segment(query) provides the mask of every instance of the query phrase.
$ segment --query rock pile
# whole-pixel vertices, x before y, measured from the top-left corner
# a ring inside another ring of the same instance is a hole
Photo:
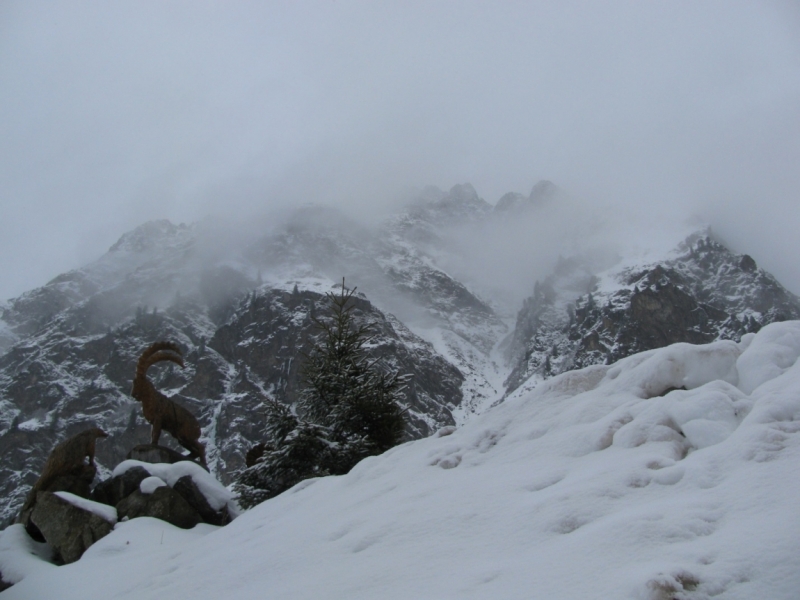
[[[116,522],[141,517],[158,518],[178,527],[189,529],[201,522],[221,526],[230,522],[237,514],[237,508],[232,499],[232,494],[200,465],[185,459],[181,454],[160,446],[145,445],[135,447],[124,461],[115,468],[111,477],[99,483],[88,493],[88,485],[77,486],[65,480],[47,489],[38,491],[33,505],[19,520],[33,539],[46,543],[53,549],[53,561],[58,564],[67,564],[78,560],[89,546],[112,531]]]

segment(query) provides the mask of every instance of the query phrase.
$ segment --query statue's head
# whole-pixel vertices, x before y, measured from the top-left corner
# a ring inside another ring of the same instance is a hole
[[[96,427],[95,427],[90,430],[92,432],[96,438],[103,438],[108,437],[108,433],[107,433],[101,429]]]
[[[133,384],[130,394],[134,399],[141,402],[144,391],[144,388],[146,384],[144,378],[135,377]]]

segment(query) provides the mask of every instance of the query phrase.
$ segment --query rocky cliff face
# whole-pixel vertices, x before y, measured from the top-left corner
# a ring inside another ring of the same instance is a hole
[[[175,340],[183,349],[187,365],[184,370],[171,366],[153,368],[150,376],[157,387],[191,410],[200,419],[210,467],[225,483],[244,464],[244,455],[253,442],[261,440],[264,422],[263,403],[268,397],[292,404],[300,390],[303,354],[311,349],[317,330],[311,317],[325,317],[330,304],[322,292],[261,287],[231,301],[224,324],[215,323],[212,312],[223,307],[210,307],[198,298],[181,298],[164,310],[152,311],[132,308],[130,317],[101,333],[81,316],[90,300],[69,308],[36,334],[19,343],[0,359],[0,394],[3,398],[4,425],[0,445],[5,460],[0,468],[0,494],[5,500],[3,519],[11,518],[27,484],[32,484],[49,450],[57,441],[93,424],[102,427],[111,437],[98,444],[97,458],[100,469],[118,463],[131,446],[149,441],[149,424],[142,418],[141,407],[128,396],[138,354],[154,339]],[[409,418],[407,432],[409,438],[425,437],[440,427],[454,423],[452,411],[461,401],[462,374],[394,318],[384,314],[361,296],[354,311],[360,321],[370,324],[375,335],[369,350],[387,368],[414,375],[403,395]],[[179,449],[165,432],[161,442]]]
[[[680,341],[702,343],[721,338],[737,338],[772,321],[800,318],[800,302],[747,256],[734,254],[707,232],[692,236],[664,259],[647,264],[623,261],[599,273],[579,259],[562,259],[552,275],[538,284],[519,312],[513,334],[493,305],[447,268],[460,263],[451,258],[465,247],[452,232],[478,232],[487,224],[495,234],[522,214],[539,219],[538,208],[561,201],[558,191],[550,182],[539,182],[528,196],[511,194],[492,208],[467,184],[455,186],[448,192],[428,187],[401,212],[374,229],[365,229],[335,210],[306,206],[262,231],[222,233],[207,224],[175,225],[163,220],[147,223],[125,235],[101,258],[0,306],[0,512],[0,523],[13,518],[53,445],[92,424],[112,435],[98,444],[97,461],[101,478],[132,447],[149,441],[149,427],[129,393],[137,357],[151,342],[168,338],[184,350],[186,369],[160,363],[149,374],[156,386],[191,410],[200,420],[210,468],[226,484],[242,465],[249,446],[262,439],[266,398],[293,404],[300,389],[303,357],[316,335],[312,317],[324,316],[329,307],[325,295],[346,277],[347,287],[358,286],[356,315],[376,332],[369,349],[384,367],[413,375],[403,398],[409,414],[407,438],[425,437],[440,427],[463,422],[522,384],[532,386],[557,373]],[[178,448],[165,432],[161,442]]]
[[[296,212],[280,227],[237,243],[213,244],[206,225],[177,226],[165,221],[150,222],[124,235],[101,259],[0,306],[0,449],[5,459],[0,467],[0,523],[12,519],[52,446],[62,439],[92,424],[112,434],[98,445],[97,459],[101,477],[134,445],[149,441],[149,427],[129,393],[138,354],[153,340],[175,340],[184,351],[187,367],[157,366],[149,374],[157,387],[199,416],[211,469],[226,484],[243,464],[248,447],[262,438],[264,419],[262,404],[267,397],[292,404],[300,390],[303,353],[311,349],[316,331],[311,317],[324,317],[329,308],[325,294],[346,274],[348,287],[356,285],[370,294],[357,296],[356,316],[375,331],[369,350],[384,367],[413,375],[403,395],[408,417],[407,438],[419,438],[454,422],[454,412],[479,391],[467,384],[473,365],[465,358],[457,365],[386,310],[392,307],[421,318],[427,331],[440,345],[479,354],[488,351],[506,330],[491,308],[401,235],[377,235],[359,227],[335,210],[307,207]],[[470,186],[457,186],[453,192],[415,206],[437,227],[484,208]],[[165,432],[161,442],[178,448]]]
[[[596,275],[579,260],[561,260],[553,275],[535,286],[534,294],[526,300],[518,315],[516,327],[507,351],[513,369],[505,382],[509,392],[531,378],[528,385],[570,369],[596,364],[608,364],[635,353],[681,342],[700,344],[720,339],[740,339],[745,333],[755,332],[768,323],[800,318],[800,300],[780,285],[770,274],[759,268],[750,256],[734,254],[708,232],[692,235],[663,261],[645,265],[618,266]]]

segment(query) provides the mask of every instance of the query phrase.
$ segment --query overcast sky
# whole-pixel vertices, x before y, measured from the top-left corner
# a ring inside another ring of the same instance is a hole
[[[0,0],[0,298],[10,298],[101,255],[124,231],[155,217],[187,222],[212,214],[244,214],[280,203],[313,202],[337,204],[374,216],[405,187],[471,182],[490,204],[507,191],[528,192],[537,179],[548,178],[591,205],[609,204],[622,221],[632,214],[702,215],[738,250],[748,252],[798,293],[800,289],[800,15],[797,2],[750,1],[546,2],[345,1],[287,2],[46,2]]]

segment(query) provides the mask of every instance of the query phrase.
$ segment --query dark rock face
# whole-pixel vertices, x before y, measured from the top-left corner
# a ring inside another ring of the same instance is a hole
[[[575,309],[576,323],[570,328],[569,337],[578,342],[573,363],[575,368],[601,363],[608,364],[635,353],[662,347],[679,342],[705,344],[721,337],[740,337],[744,332],[730,331],[729,313],[711,305],[698,302],[684,278],[675,271],[656,266],[637,281],[633,293],[620,293],[613,303],[600,307],[593,301]]]
[[[94,513],[84,510],[49,492],[39,492],[34,509],[31,515],[31,520],[42,534],[48,543],[55,551],[57,561],[67,564],[77,561],[89,546],[112,531],[114,525]]]
[[[101,503],[116,507],[121,500],[139,489],[140,483],[150,475],[148,471],[142,467],[137,466],[128,469],[120,475],[100,482],[91,493],[91,499]]]
[[[305,206],[259,235],[244,235],[203,225],[177,226],[165,221],[149,222],[126,234],[99,261],[63,275],[0,306],[0,451],[6,460],[0,465],[0,524],[14,517],[50,448],[60,440],[89,425],[100,426],[111,435],[98,449],[96,458],[101,474],[122,460],[129,449],[150,439],[150,428],[129,395],[137,357],[151,342],[165,338],[181,345],[187,364],[185,369],[159,364],[148,373],[156,387],[191,411],[202,425],[210,470],[226,484],[243,464],[246,450],[263,436],[265,396],[290,404],[296,401],[303,359],[316,334],[311,317],[326,315],[327,303],[324,294],[342,277],[370,297],[359,296],[359,315],[375,326],[374,357],[413,376],[404,401],[409,417],[407,439],[425,436],[454,422],[452,412],[476,386],[463,384],[480,376],[468,358],[473,351],[486,357],[507,327],[489,305],[439,267],[426,248],[439,253],[440,229],[455,223],[476,223],[492,214],[492,209],[467,183],[445,192],[429,188],[399,218],[389,221],[378,231],[367,230],[333,209]],[[446,359],[387,312],[408,314],[446,332],[441,338],[452,348]],[[160,443],[180,450],[167,433]]]
[[[226,507],[217,511],[212,508],[205,497],[200,491],[191,476],[187,475],[178,479],[172,487],[174,491],[180,494],[187,502],[198,514],[203,522],[214,525],[221,526],[228,524],[232,519]]]
[[[167,486],[163,486],[154,490],[152,494],[144,494],[138,489],[119,502],[116,508],[120,520],[126,518],[130,519],[140,517],[151,517],[163,520],[181,528],[189,529],[201,522],[200,516],[184,498],[178,492]]]
[[[68,492],[80,497],[89,498],[91,485],[96,475],[96,466],[86,464],[67,473],[60,475],[38,490],[38,492],[56,492],[61,491]],[[43,534],[31,519],[31,515],[39,498],[37,493],[36,498],[31,498],[34,503],[26,503],[17,518],[17,522],[22,524],[30,536],[35,540],[41,542],[45,541]],[[32,489],[29,496],[35,493]]]
[[[679,342],[702,344],[719,339],[739,340],[744,333],[755,332],[768,323],[800,318],[800,300],[785,289],[769,274],[757,267],[755,261],[747,255],[735,255],[708,233],[688,238],[678,249],[675,256],[658,264],[612,273],[618,284],[616,289],[599,290],[597,278],[575,261],[562,261],[555,274],[542,284],[537,284],[534,295],[526,301],[518,316],[516,328],[509,352],[514,368],[506,383],[509,392],[533,375],[546,378],[571,369],[596,364],[608,364],[635,353]]]
[[[10,419],[0,436],[0,451],[6,459],[0,467],[0,510],[7,524],[14,517],[52,447],[59,441],[89,426],[101,425],[110,435],[96,450],[97,465],[114,465],[124,459],[130,448],[150,439],[150,426],[141,415],[141,406],[128,396],[138,354],[155,339],[176,340],[184,350],[187,369],[157,366],[149,374],[158,389],[165,390],[197,417],[206,436],[200,440],[206,444],[210,468],[225,484],[242,465],[247,448],[263,437],[264,415],[261,403],[269,396],[288,403],[295,402],[301,383],[302,353],[311,349],[316,331],[311,316],[325,316],[329,304],[323,293],[264,289],[229,302],[227,320],[219,326],[210,321],[208,309],[184,299],[158,314],[133,308],[131,316],[110,330],[93,334],[93,326],[84,331],[80,322],[68,325],[77,309],[73,308],[48,323],[35,340],[18,344],[0,358],[0,393],[13,409],[14,419]],[[462,374],[434,352],[431,347],[361,297],[357,309],[361,317],[375,326],[374,357],[384,359],[387,368],[397,368],[414,376],[404,401],[409,413],[408,438],[421,437],[454,421],[450,411],[461,401]],[[165,433],[160,443],[179,451],[179,446]]]

